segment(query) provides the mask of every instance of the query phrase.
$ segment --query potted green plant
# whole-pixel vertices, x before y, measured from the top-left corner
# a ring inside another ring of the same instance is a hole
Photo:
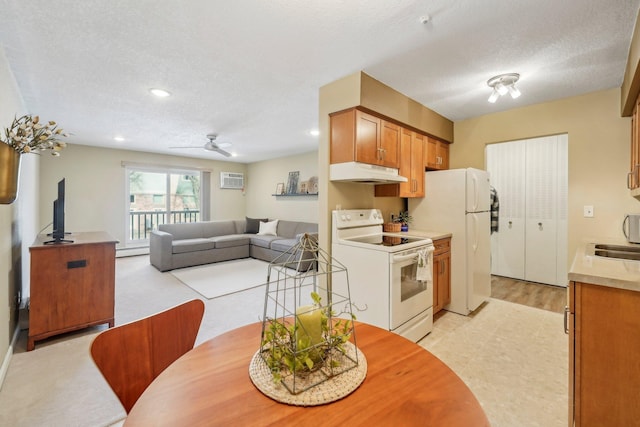
[[[412,217],[409,213],[408,211],[400,211],[398,215],[394,218],[394,222],[401,223],[401,231],[408,231],[408,227],[410,223],[411,223],[413,218]]]

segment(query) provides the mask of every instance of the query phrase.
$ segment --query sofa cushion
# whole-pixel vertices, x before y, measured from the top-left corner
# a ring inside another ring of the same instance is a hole
[[[263,235],[261,236],[268,235],[277,236],[278,220],[272,220],[274,221],[266,222],[260,222],[259,226],[259,230],[257,234],[258,235]]]
[[[232,234],[236,234],[236,228],[234,220],[222,220],[220,221],[212,221],[203,223],[203,233],[202,237],[210,237],[228,235]]]
[[[268,222],[268,218],[258,219],[257,219],[246,217],[246,225],[245,232],[251,234],[255,234],[259,232],[260,223],[263,222]]]
[[[194,238],[198,238],[207,237],[203,235],[203,222],[194,222],[192,223],[183,223],[161,224],[158,225],[158,230],[166,232],[172,234],[174,240],[190,239]]]
[[[225,248],[238,246],[249,245],[251,240],[250,237],[251,236],[234,234],[233,235],[219,236],[208,239],[215,242],[215,248]]]
[[[215,243],[211,239],[201,238],[192,238],[194,239],[174,240],[172,246],[172,253],[176,254],[179,253],[183,253],[208,250],[215,248]]]
[[[251,244],[257,246],[269,249],[270,247],[271,242],[274,240],[281,239],[277,236],[265,235],[256,235],[250,237],[251,241]]]
[[[298,243],[298,239],[293,238],[295,239],[277,239],[272,241],[270,247],[271,249],[282,252],[285,252]]]

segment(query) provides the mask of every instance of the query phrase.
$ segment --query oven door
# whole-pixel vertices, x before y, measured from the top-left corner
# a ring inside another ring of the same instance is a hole
[[[429,268],[431,280],[423,281],[416,278],[418,267],[418,251],[426,247],[421,247],[391,254],[390,259],[391,266],[390,271],[390,296],[391,330],[395,329],[419,314],[423,312],[433,305],[433,283],[432,279],[433,257],[433,252],[429,251],[427,268]]]

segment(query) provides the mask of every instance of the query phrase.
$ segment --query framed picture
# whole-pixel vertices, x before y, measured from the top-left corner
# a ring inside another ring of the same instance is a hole
[[[284,192],[284,183],[278,183],[276,187],[275,195],[276,194],[283,194]]]
[[[293,172],[289,172],[289,175],[287,183],[286,193],[289,194],[296,194],[298,191],[298,189],[299,171],[291,171]]]
[[[308,189],[308,182],[306,181],[300,183],[300,188],[299,192],[302,194],[306,194],[309,192]]]
[[[317,176],[313,176],[306,182],[308,182],[307,186],[307,190],[309,194],[318,194],[318,178]]]

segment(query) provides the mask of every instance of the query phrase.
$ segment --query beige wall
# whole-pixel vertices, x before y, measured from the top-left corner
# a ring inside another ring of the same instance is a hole
[[[22,162],[21,175],[19,180],[21,192],[31,192],[27,195],[19,197],[12,205],[0,205],[0,385],[4,377],[12,352],[11,342],[17,323],[17,317],[16,296],[21,286],[22,264],[23,251],[29,251],[23,245],[24,227],[30,217],[30,212],[35,208],[32,204],[37,198],[38,188],[33,183],[36,172],[37,159],[33,156]],[[7,62],[4,50],[0,45],[0,103],[0,124],[3,131],[5,127],[9,126],[14,117],[24,114],[25,110],[21,96]],[[28,236],[24,242],[29,241]]]
[[[239,172],[246,173],[246,165],[242,164],[156,154],[124,150],[109,149],[78,145],[69,145],[58,158],[46,155],[41,156],[40,179],[41,197],[38,224],[42,228],[52,221],[52,201],[57,197],[57,182],[62,178],[66,178],[65,228],[69,231],[106,231],[119,241],[118,248],[124,247],[125,240],[125,214],[127,209],[123,195],[125,190],[125,171],[122,162],[144,165],[157,165],[163,167],[186,167],[206,169],[212,171],[211,194],[211,219],[228,219],[243,218],[245,214],[245,199],[242,191],[219,189],[220,172]]]
[[[640,212],[640,204],[629,193],[626,187],[626,176],[629,167],[630,139],[630,119],[620,117],[620,89],[613,89],[488,115],[454,123],[454,143],[451,147],[451,168],[470,167],[485,168],[485,145],[493,143],[563,133],[568,133],[569,170],[568,211],[568,261],[570,265],[579,241],[585,236],[604,237],[622,237],[621,226],[624,214],[630,212]],[[594,205],[594,218],[583,218],[583,205]]]
[[[319,128],[321,132],[318,151],[320,192],[319,201],[319,223],[320,245],[327,250],[330,250],[331,211],[339,205],[344,209],[377,208],[381,210],[385,218],[389,218],[390,214],[405,209],[405,199],[394,197],[374,197],[374,186],[364,184],[329,182],[329,141],[330,133],[329,114],[338,111],[356,106],[362,106],[430,134],[451,141],[453,134],[453,123],[395,90],[361,72],[358,72],[320,88],[319,109]]]
[[[247,169],[246,216],[257,218],[274,218],[308,222],[318,222],[318,196],[286,197],[273,197],[278,183],[286,184],[289,172],[294,171],[300,171],[299,182],[308,180],[312,176],[318,177],[318,151],[307,153],[249,164]]]

